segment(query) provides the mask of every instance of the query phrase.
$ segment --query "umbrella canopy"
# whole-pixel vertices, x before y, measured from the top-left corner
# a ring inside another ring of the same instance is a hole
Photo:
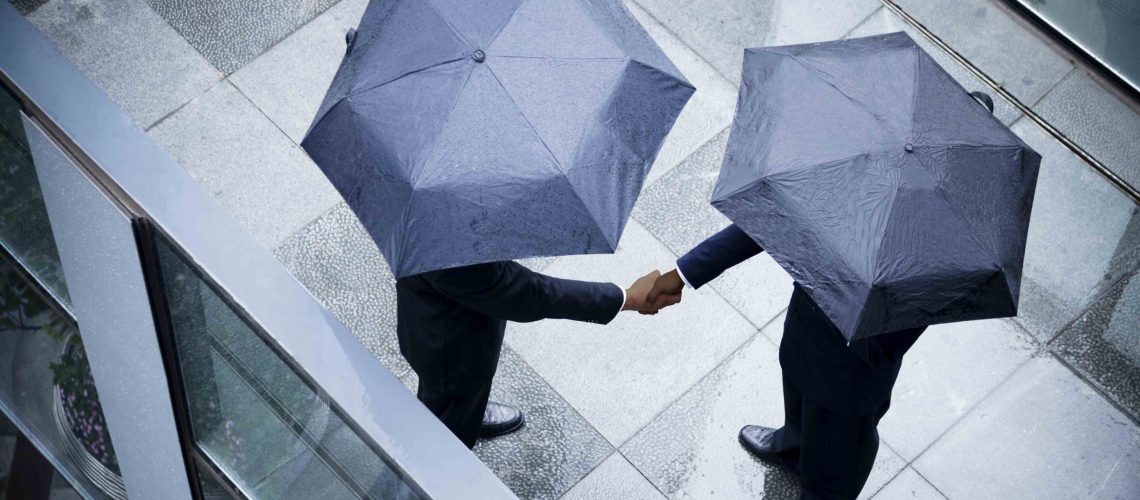
[[[947,322],[1016,315],[1024,250],[1040,157],[963,89],[903,32],[851,40],[746,50],[737,114],[711,203],[758,242],[801,285],[849,341],[901,329]]]
[[[373,0],[369,5],[330,88],[302,144],[357,215],[383,253],[396,277],[451,267],[515,258],[614,251],[645,177],[674,121],[694,90],[618,0]]]

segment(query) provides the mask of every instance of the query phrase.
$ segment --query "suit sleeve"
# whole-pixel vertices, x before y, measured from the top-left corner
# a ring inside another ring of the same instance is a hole
[[[730,225],[707,239],[695,247],[677,261],[678,270],[684,276],[685,282],[694,288],[698,288],[711,281],[730,268],[762,252],[761,246],[736,225]]]
[[[598,283],[556,278],[534,272],[517,263],[508,261],[474,265],[425,273],[424,277],[440,292],[463,306],[485,315],[515,322],[529,322],[545,319],[564,319],[603,324],[608,323],[616,317],[624,304],[624,290],[612,283]]]

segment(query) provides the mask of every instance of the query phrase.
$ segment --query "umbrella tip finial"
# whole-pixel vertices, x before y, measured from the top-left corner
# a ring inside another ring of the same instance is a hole
[[[906,143],[904,147],[905,151],[909,152],[913,152],[914,150],[914,148],[912,144],[910,143]]]
[[[474,61],[481,63],[485,61],[486,57],[485,52],[480,49],[478,49],[473,52],[471,56]]]

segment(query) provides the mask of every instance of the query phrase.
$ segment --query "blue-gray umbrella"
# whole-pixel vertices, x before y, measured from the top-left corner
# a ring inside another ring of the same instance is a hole
[[[755,239],[806,291],[849,341],[920,325],[1016,315],[1024,250],[1040,156],[997,120],[903,32],[851,40],[746,50],[737,114],[712,204]]]
[[[487,0],[373,0],[367,9],[330,88],[302,144],[351,207],[380,248],[396,277],[461,265],[529,257],[614,251],[645,177],[674,121],[694,90],[618,0]]]

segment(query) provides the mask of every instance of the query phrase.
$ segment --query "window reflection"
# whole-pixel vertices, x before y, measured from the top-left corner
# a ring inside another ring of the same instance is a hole
[[[19,104],[6,90],[0,89],[0,245],[38,280],[42,283],[55,299],[66,307],[70,307],[70,300],[35,170],[26,140],[20,114]]]
[[[88,496],[95,498],[126,498],[114,450],[95,388],[81,339],[71,320],[8,255],[0,253],[0,407],[13,424],[59,471]]]
[[[197,449],[244,493],[255,498],[418,498],[417,494],[364,439],[360,437],[330,405],[207,283],[162,236],[156,236],[156,251],[165,298],[169,310],[182,386],[189,412],[191,432]],[[217,492],[217,484],[209,484],[210,471],[200,471],[202,491]]]

